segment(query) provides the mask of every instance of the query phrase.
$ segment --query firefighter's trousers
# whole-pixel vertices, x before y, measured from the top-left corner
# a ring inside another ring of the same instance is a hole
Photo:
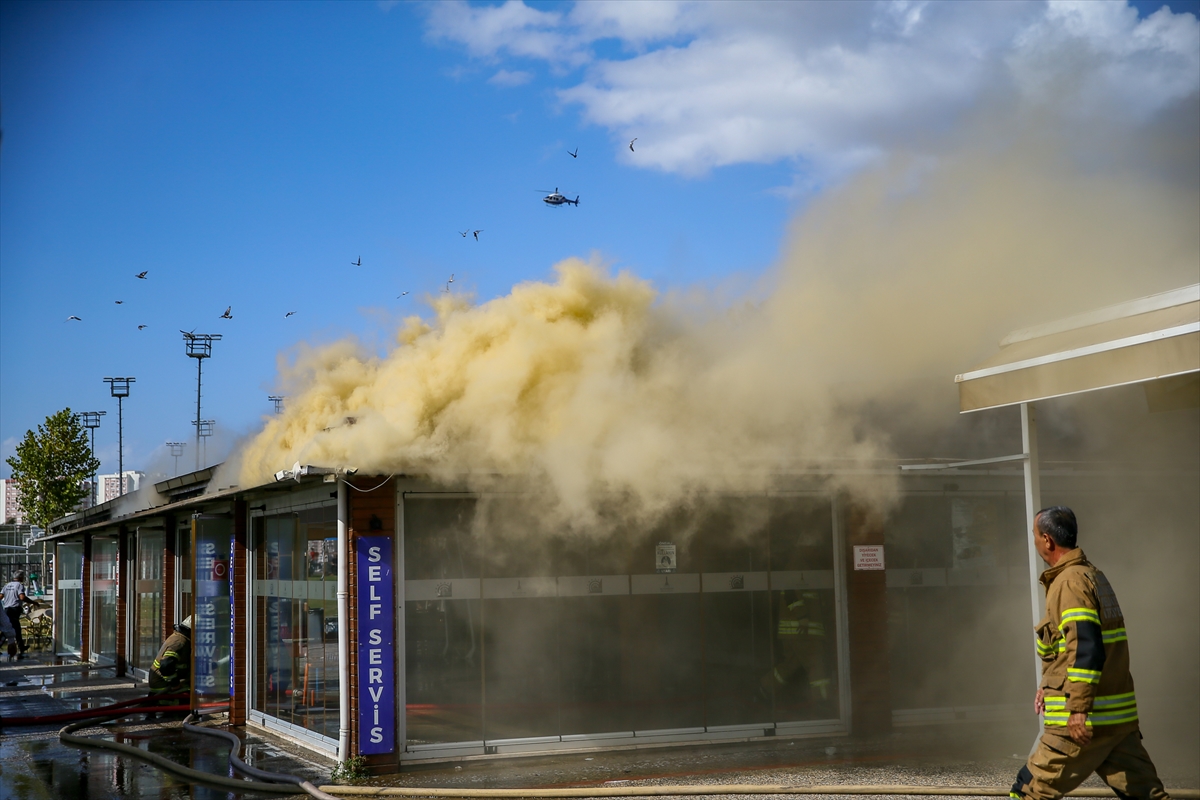
[[[1064,734],[1043,733],[1036,749],[1019,773],[1010,793],[1010,798],[1032,800],[1056,800],[1077,787],[1095,771],[1121,798],[1158,799],[1168,797],[1147,752],[1142,744],[1140,731],[1126,729],[1115,733],[1098,732],[1087,745],[1079,745]]]

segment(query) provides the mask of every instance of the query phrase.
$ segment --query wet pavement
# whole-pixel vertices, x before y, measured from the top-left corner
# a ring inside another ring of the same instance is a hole
[[[214,800],[238,797],[279,797],[284,795],[241,793],[191,784],[148,763],[113,752],[63,744],[57,734],[66,723],[3,726],[3,719],[56,714],[94,708],[146,696],[146,687],[129,678],[115,676],[115,667],[59,663],[47,655],[32,654],[25,661],[0,663],[0,800],[107,800],[114,798],[169,800]],[[223,776],[235,777],[227,762],[229,746],[216,739],[183,731],[178,716],[169,721],[147,723],[143,713],[122,720],[77,730],[76,735],[127,744],[155,753],[185,766]],[[247,763],[261,769],[298,775],[317,784],[328,783],[333,762],[286,742],[238,731],[244,742],[242,756]]]
[[[1036,734],[1033,722],[903,729],[879,737],[780,737],[733,743],[658,747],[635,750],[601,750],[514,758],[482,757],[406,766],[404,773],[365,780],[367,786],[535,789],[674,785],[817,784],[873,784],[1009,786]],[[96,800],[112,798],[199,799],[280,796],[236,792],[188,784],[150,764],[112,752],[74,747],[58,741],[58,732],[64,723],[2,728],[0,735],[0,800]],[[145,686],[115,674],[115,668],[57,662],[48,656],[34,656],[26,661],[0,664],[0,717],[39,716],[87,709],[144,696]],[[153,752],[191,768],[235,778],[227,763],[228,746],[217,740],[185,732],[177,721],[147,723],[142,715],[77,731],[78,735],[120,742]],[[332,761],[285,741],[240,728],[245,761],[262,769],[299,775],[318,785],[328,784]],[[1200,782],[1200,764],[1159,765],[1167,786],[1195,788]],[[1094,776],[1085,786],[1103,787]]]

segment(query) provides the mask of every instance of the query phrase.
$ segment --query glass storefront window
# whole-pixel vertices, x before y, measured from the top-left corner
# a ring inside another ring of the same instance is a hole
[[[1026,702],[1026,686],[1021,675],[1008,668],[1010,654],[1026,648],[1029,599],[1024,499],[1020,493],[977,495],[964,491],[951,496],[936,494],[907,496],[898,510],[889,518],[885,533],[888,575],[889,654],[892,707],[897,710],[946,708],[979,705],[978,699],[956,677],[968,672],[990,685],[988,704],[1018,706]],[[956,631],[954,647],[947,648],[943,640],[946,629]]]
[[[408,495],[404,501],[406,726],[408,747],[455,742],[489,742],[547,736],[630,735],[661,730],[696,731],[839,719],[832,513],[828,497],[717,497],[638,531],[615,524],[600,537],[548,531],[525,511],[529,501],[521,497],[447,498]]]
[[[118,547],[117,539],[108,537],[94,537],[92,541],[91,610],[90,652],[93,659],[115,661],[117,654],[117,635]]]
[[[840,716],[832,509],[827,497],[774,497],[770,505],[769,533],[771,604],[772,668],[762,685],[771,687],[776,723],[836,719]]]
[[[54,611],[56,618],[57,634],[54,652],[60,654],[80,654],[82,650],[83,570],[83,544],[79,542],[57,544],[55,563],[55,586],[56,594]]]
[[[162,642],[162,574],[164,553],[165,531],[161,529],[138,528],[136,540],[138,548],[135,573],[134,640],[132,651],[132,666],[144,670],[149,670]]]
[[[254,518],[255,676],[251,709],[336,741],[339,721],[337,582],[337,546],[336,505],[331,505],[297,512]]]
[[[405,502],[406,656],[407,733],[410,743],[483,741],[481,654],[482,648],[479,556],[470,528],[476,504],[473,499],[415,500]]]

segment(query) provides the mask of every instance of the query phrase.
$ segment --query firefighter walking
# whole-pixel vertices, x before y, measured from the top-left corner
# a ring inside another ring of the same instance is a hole
[[[151,697],[188,691],[190,687],[191,638],[192,617],[190,616],[175,626],[175,630],[163,644],[149,671],[149,682]]]
[[[1077,787],[1095,771],[1121,798],[1168,798],[1149,756],[1142,744],[1134,686],[1129,667],[1129,646],[1123,615],[1110,583],[1077,546],[1077,521],[1071,509],[1059,505],[1038,511],[1032,533],[1037,552],[1050,567],[1040,577],[1046,591],[1047,612],[1036,630],[1035,645],[1043,664],[1041,682],[1035,698],[1035,712],[1044,715],[1044,731],[1033,754],[1018,775],[1009,795],[1015,800],[1056,800]]]

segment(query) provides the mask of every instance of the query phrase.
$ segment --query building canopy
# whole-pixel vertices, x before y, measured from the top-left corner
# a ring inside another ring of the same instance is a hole
[[[1015,331],[1000,341],[1001,351],[969,372],[957,375],[961,413],[1024,403],[1129,384],[1144,384],[1151,411],[1200,406],[1200,283],[1081,314],[1055,322]]]

